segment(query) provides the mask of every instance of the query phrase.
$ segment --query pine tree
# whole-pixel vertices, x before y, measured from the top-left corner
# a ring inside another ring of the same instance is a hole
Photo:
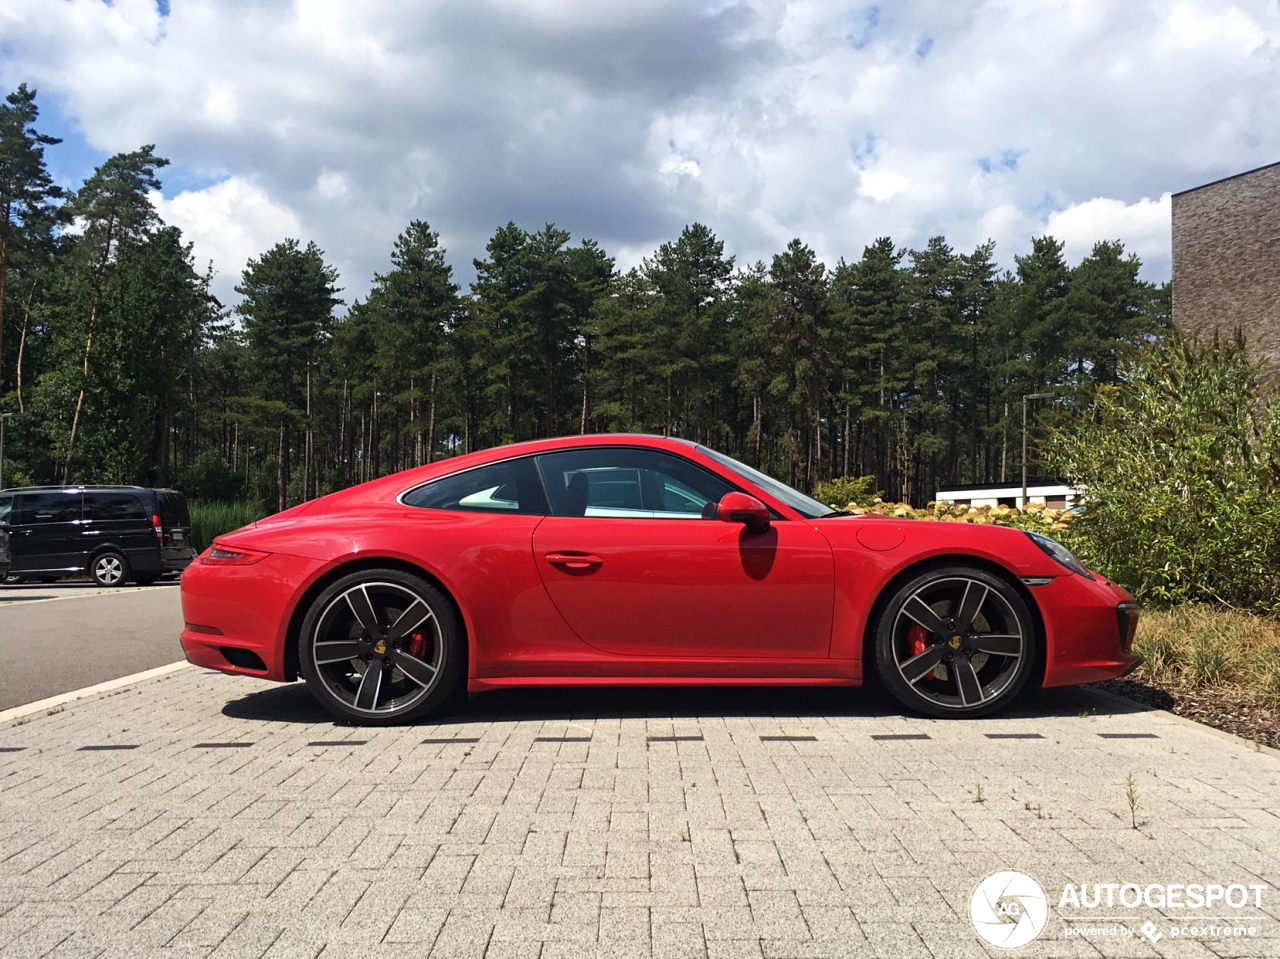
[[[433,461],[437,452],[437,399],[447,363],[447,339],[459,309],[458,286],[452,281],[452,268],[445,262],[445,252],[439,245],[438,236],[424,221],[414,220],[397,239],[391,256],[392,270],[377,276],[366,306],[374,321],[375,360],[379,378],[387,392],[408,408],[406,424],[413,442],[412,465]]]
[[[60,139],[38,133],[35,128],[39,113],[35,101],[36,91],[22,84],[0,106],[0,251],[0,399],[4,397],[7,360],[4,335],[7,321],[6,304],[11,261],[16,253],[36,245],[48,235],[53,216],[52,203],[62,196],[62,189],[52,182],[44,160],[44,147],[61,143]]]
[[[820,450],[816,448],[822,412],[819,406],[827,361],[825,334],[827,327],[827,283],[825,266],[817,260],[813,250],[798,239],[792,239],[784,253],[774,256],[768,276],[776,291],[772,338],[777,371],[769,385],[769,393],[786,403],[788,426],[783,442],[788,455],[788,473],[791,484],[810,485],[815,458],[820,459]]]
[[[259,386],[254,395],[263,418],[276,424],[279,434],[276,489],[278,509],[286,509],[290,498],[292,433],[299,423],[309,426],[310,374],[329,333],[335,307],[340,304],[337,271],[325,264],[322,251],[312,242],[302,248],[295,239],[286,239],[247,265],[235,290],[244,298],[236,309],[242,319],[247,343],[254,356]],[[305,469],[303,491],[309,496],[310,477]]]
[[[66,214],[83,229],[73,249],[81,270],[90,271],[90,302],[87,322],[85,326],[82,371],[83,381],[78,392],[66,447],[62,481],[68,482],[84,405],[95,333],[97,329],[105,278],[115,250],[121,244],[140,242],[155,228],[158,218],[148,196],[148,191],[161,189],[154,171],[167,165],[169,160],[154,155],[154,145],[147,145],[135,152],[113,156],[100,166],[68,203]]]

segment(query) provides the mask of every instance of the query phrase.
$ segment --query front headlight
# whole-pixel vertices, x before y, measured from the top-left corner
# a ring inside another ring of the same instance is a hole
[[[1043,551],[1060,564],[1072,571],[1087,578],[1093,579],[1089,572],[1070,551],[1067,547],[1048,537],[1034,532],[1024,531],[1027,536]]]

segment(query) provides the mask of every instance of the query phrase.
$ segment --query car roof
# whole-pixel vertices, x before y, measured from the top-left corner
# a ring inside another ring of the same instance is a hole
[[[469,453],[443,459],[393,475],[406,476],[419,481],[493,462],[546,452],[590,446],[636,446],[673,452],[685,452],[696,447],[696,443],[688,439],[650,434],[625,433],[571,435],[522,441],[476,450]]]
[[[497,450],[504,450],[505,457],[587,445],[635,445],[658,448],[686,448],[696,446],[694,441],[679,437],[637,433],[595,433],[591,434],[577,434],[548,438],[522,441],[486,449],[476,453],[485,453]]]
[[[310,503],[326,502],[332,509],[344,504],[394,502],[407,490],[451,474],[502,461],[554,451],[596,446],[630,446],[662,451],[687,457],[691,454],[696,462],[715,473],[734,475],[721,464],[709,461],[696,451],[698,444],[686,438],[634,433],[609,433],[605,434],[581,434],[523,441],[474,451],[466,454],[442,459],[328,494]],[[765,491],[760,491],[766,503],[783,511],[784,515],[790,515],[789,509]],[[736,477],[735,482],[744,482],[744,478]]]
[[[100,484],[60,484],[54,485],[17,487],[0,490],[0,493],[59,491],[108,490],[133,491],[154,489],[146,487],[128,485]]]

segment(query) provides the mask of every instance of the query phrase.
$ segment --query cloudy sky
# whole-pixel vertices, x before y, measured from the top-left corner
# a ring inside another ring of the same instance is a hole
[[[992,238],[1005,265],[1044,231],[1060,237],[1076,260],[1099,238],[1120,238],[1143,258],[1151,280],[1169,275],[1169,193],[1280,158],[1280,0],[917,0],[873,3],[658,0],[457,0],[451,3],[386,0],[5,0],[0,5],[0,79],[9,89],[24,80],[39,88],[45,130],[66,138],[49,156],[58,179],[73,185],[108,154],[150,142],[173,161],[156,204],[218,271],[217,289],[227,300],[246,259],[287,235],[316,240],[342,272],[348,298],[363,294],[400,228],[415,216],[439,230],[462,280],[494,228],[510,219],[531,228],[550,221],[599,240],[627,267],[696,218],[714,227],[741,263],[767,257],[798,235],[832,264],[882,234],[913,246],[940,232],[961,249]]]

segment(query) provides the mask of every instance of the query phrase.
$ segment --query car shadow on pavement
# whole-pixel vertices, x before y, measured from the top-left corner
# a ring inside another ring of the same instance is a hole
[[[879,686],[858,688],[741,687],[551,688],[494,691],[476,695],[453,709],[418,722],[422,725],[445,726],[479,722],[504,723],[604,719],[696,719],[704,717],[793,718],[849,717],[860,718],[923,718],[906,710]],[[981,722],[1046,717],[1115,716],[1149,711],[1157,707],[1093,692],[1087,687],[1069,687],[1025,692],[1009,709],[975,721]],[[221,712],[229,718],[269,722],[314,724],[332,720],[332,716],[317,703],[301,681],[249,694],[228,702]]]

